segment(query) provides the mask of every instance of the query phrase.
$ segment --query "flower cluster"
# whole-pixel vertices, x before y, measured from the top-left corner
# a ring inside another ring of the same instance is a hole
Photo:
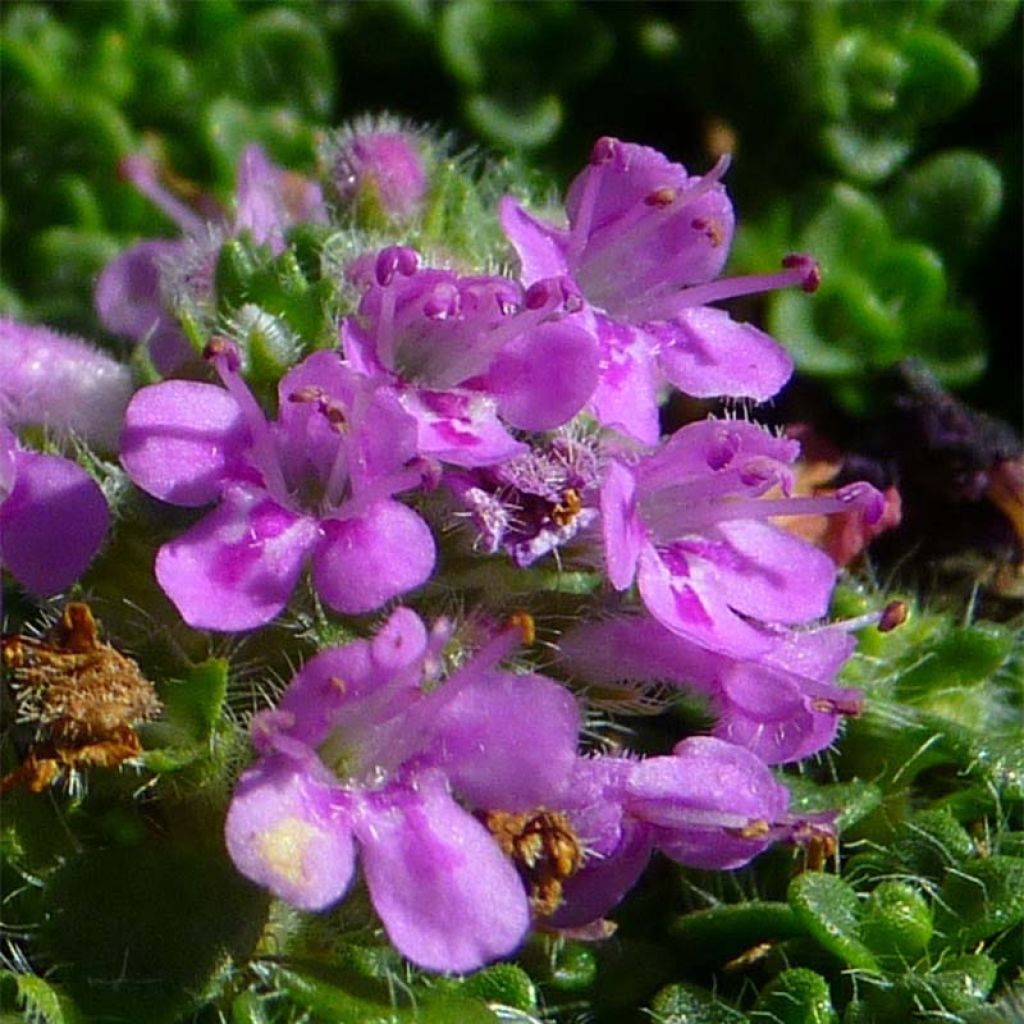
[[[277,705],[252,719],[256,761],[241,777],[226,817],[227,848],[240,871],[297,908],[321,911],[350,888],[358,862],[383,925],[398,951],[427,969],[466,971],[516,950],[537,915],[559,928],[599,923],[635,882],[655,850],[685,865],[722,870],[742,866],[773,842],[828,832],[829,818],[799,819],[770,767],[823,750],[861,699],[835,682],[852,645],[849,627],[823,624],[837,570],[829,556],[777,523],[778,517],[840,514],[877,522],[884,500],[868,485],[854,484],[822,497],[793,496],[798,444],[744,419],[715,417],[661,435],[659,405],[670,387],[694,396],[766,401],[786,383],[793,366],[778,342],[713,303],[774,288],[815,289],[820,273],[811,257],[790,254],[776,275],[722,278],[735,225],[722,160],[700,177],[649,148],[602,138],[565,198],[565,226],[549,224],[506,196],[498,214],[517,278],[418,246],[432,191],[422,141],[397,129],[366,126],[333,139],[325,152],[325,188],[274,166],[256,146],[242,154],[234,209],[189,207],[162,185],[152,162],[130,158],[123,172],[182,228],[181,241],[144,241],[110,263],[97,284],[96,308],[107,329],[147,345],[164,379],[136,390],[123,414],[119,458],[131,482],[160,502],[205,512],[155,552],[155,579],[189,627],[224,632],[252,631],[279,619],[308,581],[326,613],[343,619],[351,643],[324,647],[299,670]],[[271,389],[253,376],[236,320],[217,319],[218,261],[225,246],[240,241],[275,259],[287,254],[296,226],[344,240],[345,259],[331,264],[336,334],[328,348],[309,338]],[[0,465],[5,564],[31,589],[48,594],[80,575],[107,525],[103,498],[78,467],[19,448],[5,430]],[[619,685],[634,692],[656,683],[704,693],[715,718],[709,735],[682,737],[660,756],[634,756],[586,702],[589,688]],[[544,620],[551,568],[582,580],[577,621]],[[76,519],[63,573],[53,577],[39,537],[66,529],[63,514]],[[181,309],[207,309],[205,348],[178,322]],[[368,204],[390,229],[384,240],[352,225]],[[559,653],[545,664],[531,643],[535,618]],[[463,622],[450,609],[479,604]]]

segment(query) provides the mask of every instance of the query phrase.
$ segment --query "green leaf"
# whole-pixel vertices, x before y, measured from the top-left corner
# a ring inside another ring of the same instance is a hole
[[[836,1024],[838,1019],[832,1001],[828,984],[822,976],[808,968],[794,968],[783,971],[763,990],[750,1014],[751,1024]]]
[[[952,150],[933,156],[908,172],[902,179],[888,206],[894,229],[903,234],[917,237],[939,248],[950,260],[955,261],[979,243],[998,215],[1003,203],[1002,177],[997,167],[979,153],[965,150]]]
[[[465,102],[466,117],[477,131],[494,142],[510,149],[535,149],[551,141],[562,125],[563,114],[561,102],[558,96],[553,94],[542,96],[525,105],[513,105],[501,98],[478,93],[467,98]]]
[[[794,775],[781,775],[780,779],[791,791],[790,813],[803,814],[837,810],[836,826],[841,833],[869,815],[881,805],[883,796],[881,788],[873,783],[856,778],[846,782],[827,784],[818,784],[804,776]]]
[[[673,941],[690,962],[697,964],[721,964],[764,942],[781,940],[806,934],[806,928],[788,904],[773,902],[751,901],[742,903],[722,905],[680,916],[671,923],[669,933]]]
[[[816,940],[824,947],[852,967],[873,972],[878,971],[878,961],[860,937],[860,901],[852,888],[837,877],[817,872],[806,872],[792,881],[788,893],[789,903],[797,917]]]
[[[936,900],[936,931],[951,945],[968,948],[1005,930],[1024,919],[1024,859],[1001,855],[985,858],[975,858],[948,872]]]
[[[37,951],[58,966],[55,976],[84,1011],[95,1016],[159,1024],[175,1020],[214,996],[230,977],[234,964],[249,956],[264,927],[269,901],[268,896],[239,875],[219,843],[207,848],[149,843],[140,846],[111,848],[83,853],[69,860],[45,882],[43,923],[36,944]]]
[[[229,663],[223,659],[210,659],[190,667],[182,679],[168,683],[160,690],[165,709],[165,718],[188,732],[189,736],[197,742],[205,742],[211,737],[220,721],[227,692]]]
[[[924,27],[918,27],[901,40],[900,50],[908,65],[901,92],[901,114],[916,121],[935,122],[948,117],[967,103],[977,90],[981,73],[975,59],[946,34]]]
[[[536,987],[527,972],[517,965],[509,963],[500,963],[475,973],[466,979],[463,988],[464,992],[487,1003],[496,1003],[526,1011],[536,1010],[538,1004]]]
[[[947,870],[974,856],[975,848],[968,833],[948,811],[938,810],[926,810],[901,823],[897,829],[891,848],[893,859],[909,872],[939,882],[945,878]]]
[[[651,1004],[650,1013],[656,1024],[745,1024],[750,1020],[747,1016],[716,998],[709,992],[694,985],[682,983],[669,986],[658,993]]]
[[[997,975],[997,965],[988,957],[982,954],[969,954],[944,961],[938,970],[930,974],[908,974],[905,985],[911,994],[918,1013],[923,1017],[933,1014],[937,1016],[964,1012],[978,1005],[989,995],[995,983]]]
[[[924,953],[933,934],[932,910],[917,888],[905,882],[886,879],[873,890],[863,910],[861,925],[861,937],[883,963],[887,961],[895,966],[913,962]]]
[[[31,974],[22,974],[6,969],[0,971],[0,1009],[4,1005],[11,1005],[3,992],[14,990],[13,998],[17,1001],[26,1021],[34,1021],[40,1024],[77,1024],[81,1019],[79,1013],[69,1000],[44,978]]]
[[[256,970],[266,981],[287,994],[304,1009],[327,1018],[334,1024],[498,1024],[498,1017],[482,1003],[452,990],[417,990],[411,993],[403,986],[392,985],[337,968],[329,969],[321,965],[299,964],[286,965],[265,962],[257,965]]]

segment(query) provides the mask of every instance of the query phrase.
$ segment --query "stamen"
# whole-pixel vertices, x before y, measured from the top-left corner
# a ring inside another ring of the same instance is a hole
[[[226,389],[239,406],[250,435],[255,466],[261,473],[268,491],[279,503],[287,505],[289,501],[289,492],[278,457],[276,445],[264,412],[240,375],[241,360],[237,347],[228,339],[221,337],[213,337],[204,350],[204,357],[212,362]]]
[[[415,250],[407,247],[395,246],[383,249],[378,255],[375,266],[375,276],[377,283],[384,288],[391,283],[396,273],[406,277],[412,276],[418,268],[419,257]]]
[[[788,287],[798,287],[811,293],[820,285],[821,275],[818,263],[806,255],[792,254],[784,259],[783,264],[787,269],[775,274],[753,275],[719,279],[705,284],[682,289],[666,295],[653,298],[648,295],[626,304],[632,317],[644,320],[670,320],[686,309],[747,295],[765,292]]]
[[[118,170],[121,177],[127,180],[141,193],[178,225],[183,232],[194,237],[200,237],[206,230],[206,221],[161,185],[158,180],[154,163],[147,157],[141,154],[125,156],[120,162]]]
[[[877,627],[879,632],[887,633],[905,623],[909,615],[909,608],[905,602],[897,600],[889,603],[883,611]]]

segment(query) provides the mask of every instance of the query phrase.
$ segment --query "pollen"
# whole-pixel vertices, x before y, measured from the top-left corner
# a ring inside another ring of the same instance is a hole
[[[297,817],[287,817],[258,838],[260,856],[264,865],[280,879],[291,885],[300,886],[306,882],[305,855],[313,841],[320,835],[320,831],[307,822]]]

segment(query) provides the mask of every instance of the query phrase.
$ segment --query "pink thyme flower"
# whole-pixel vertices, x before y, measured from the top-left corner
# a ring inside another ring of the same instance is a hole
[[[113,259],[100,274],[93,297],[101,324],[112,333],[149,345],[151,358],[159,371],[169,373],[193,354],[174,314],[170,279],[177,278],[204,300],[212,293],[215,255],[223,239],[249,230],[255,243],[268,245],[275,254],[284,250],[284,232],[292,224],[305,221],[324,223],[327,217],[319,186],[295,173],[273,165],[260,146],[250,144],[243,152],[238,166],[234,212],[228,215],[208,199],[202,214],[183,202],[161,185],[153,162],[141,154],[130,156],[121,163],[124,176],[178,226],[184,237],[178,241],[149,240],[138,243]]]
[[[574,322],[579,297],[559,279],[538,282],[525,292],[516,283],[500,277],[462,277],[450,271],[420,268],[418,255],[411,249],[395,247],[382,250],[372,263],[362,260],[350,271],[365,290],[356,315],[344,319],[340,339],[348,362],[361,373],[385,381],[399,391],[404,406],[417,421],[419,452],[425,456],[463,466],[488,465],[526,450],[510,435],[503,424],[534,431],[554,429],[574,416],[590,397],[597,382],[597,348],[589,334]]]
[[[786,495],[791,487],[789,465],[796,459],[800,446],[742,421],[710,420],[684,426],[652,453],[631,462],[610,459],[602,487],[601,508],[606,562],[610,581],[617,590],[625,590],[636,580],[645,607],[666,628],[712,651],[740,658],[761,656],[777,644],[776,638],[762,624],[790,626],[821,618],[827,609],[835,577],[835,566],[824,552],[766,521],[774,516],[845,511],[860,507],[869,520],[878,519],[885,502],[868,484],[851,484],[827,498],[765,498],[764,493],[778,485]]]
[[[766,400],[787,383],[793,362],[773,339],[748,323],[739,323],[709,303],[796,284],[809,292],[817,287],[820,272],[812,259],[797,255],[786,257],[781,274],[718,279],[728,255],[734,227],[733,208],[720,181],[729,164],[724,156],[707,175],[696,178],[655,150],[605,137],[595,144],[588,167],[572,182],[566,200],[568,229],[555,228],[530,216],[509,196],[501,202],[501,223],[520,257],[524,282],[567,274],[583,293],[602,355],[601,380],[591,404],[598,420],[648,444],[658,438],[657,397],[662,379],[695,396],[727,395]]]
[[[266,624],[284,608],[308,559],[312,561],[313,585],[330,608],[352,615],[370,611],[427,581],[434,567],[435,549],[430,529],[417,513],[391,497],[422,484],[425,470],[416,458],[414,425],[394,396],[344,367],[336,353],[316,352],[286,374],[279,384],[279,419],[269,423],[239,374],[237,353],[229,343],[211,343],[210,356],[225,386],[188,381],[169,381],[139,390],[128,408],[121,443],[122,462],[132,480],[148,493],[173,504],[198,507],[217,502],[216,508],[182,536],[162,546],[156,560],[157,580],[191,626],[216,630],[243,630]]]
[[[757,756],[740,747],[712,737],[691,737],[678,743],[670,754],[638,760],[605,756],[578,759],[564,799],[556,806],[567,814],[588,855],[580,871],[562,884],[563,905],[545,923],[553,927],[580,927],[599,919],[621,900],[640,877],[654,849],[686,866],[710,870],[730,870],[743,866],[774,843],[830,828],[827,815],[809,821],[788,813],[789,793]]]
[[[340,899],[352,883],[357,846],[372,901],[396,949],[418,965],[436,971],[468,971],[513,952],[526,935],[530,920],[527,894],[514,867],[469,808],[522,811],[560,799],[574,763],[580,713],[566,689],[541,676],[513,674],[496,667],[519,639],[511,631],[501,634],[439,686],[435,677],[446,629],[428,633],[415,613],[399,608],[372,641],[362,640],[317,654],[295,677],[276,710],[261,713],[253,722],[253,741],[261,757],[241,778],[226,818],[228,852],[241,872],[297,908],[321,911]]]

